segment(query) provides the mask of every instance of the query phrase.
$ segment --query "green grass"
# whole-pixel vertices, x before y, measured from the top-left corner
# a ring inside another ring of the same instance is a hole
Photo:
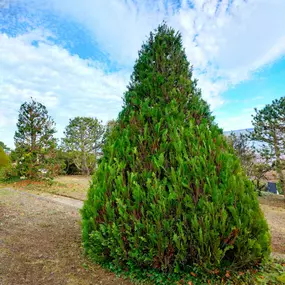
[[[245,270],[235,271],[226,270],[222,271],[215,270],[207,272],[203,271],[198,267],[189,268],[189,273],[183,275],[173,274],[163,274],[155,270],[149,270],[145,271],[140,268],[130,266],[127,271],[110,264],[101,264],[101,266],[115,273],[119,277],[130,278],[135,283],[153,285],[189,285],[228,284],[245,285],[243,284],[252,285],[259,284],[278,285],[285,284],[285,267],[284,260],[271,260],[265,264]]]

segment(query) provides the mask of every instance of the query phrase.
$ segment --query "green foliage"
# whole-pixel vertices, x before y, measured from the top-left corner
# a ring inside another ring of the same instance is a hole
[[[73,175],[80,174],[81,172],[81,170],[75,165],[73,161],[74,159],[72,152],[65,151],[63,147],[60,147],[57,151],[57,158],[61,165],[61,174]]]
[[[237,157],[240,159],[241,165],[247,176],[249,176],[252,180],[256,189],[261,196],[261,190],[266,190],[266,186],[264,181],[266,181],[266,173],[271,170],[272,170],[272,166],[270,164],[268,160],[268,156],[263,156],[262,161],[257,159],[256,148],[252,145],[250,145],[250,134],[242,134],[236,135],[235,133],[231,133],[227,138],[228,142],[232,146]]]
[[[54,177],[57,173],[58,168],[55,154],[56,140],[53,136],[55,132],[55,123],[48,114],[46,107],[40,103],[32,99],[31,102],[25,102],[20,108],[17,126],[17,130],[14,137],[16,149],[12,156],[17,159],[17,166],[20,176],[24,176],[33,179],[38,179],[44,177]]]
[[[70,119],[70,121],[64,132],[65,136],[62,141],[62,146],[65,152],[67,152],[72,161],[76,166],[79,169],[85,174],[89,175],[93,171],[96,166],[96,161],[98,157],[98,153],[101,149],[102,145],[102,137],[104,130],[102,123],[98,119],[89,117],[75,117],[74,119]]]
[[[0,169],[0,180],[1,182],[5,182],[9,183],[11,182],[18,181],[19,179],[18,171],[17,170],[15,166],[10,163],[5,167]]]
[[[255,151],[252,145],[251,147],[250,144],[249,139],[247,134],[242,134],[236,135],[235,133],[231,133],[227,138],[227,139],[229,143],[234,149],[234,151],[236,155],[240,160],[242,167],[245,172],[249,177],[252,176],[256,158]]]
[[[272,168],[270,164],[267,162],[258,162],[260,163],[255,163],[252,168],[252,177],[256,188],[258,192],[259,190],[259,195],[261,194],[260,192],[266,190],[267,187],[266,186],[265,181],[267,180],[266,175]]]
[[[7,153],[11,151],[12,150],[3,143],[5,142],[0,141],[0,148],[2,148],[3,149],[5,153]]]
[[[103,145],[105,144],[107,140],[112,134],[112,132],[116,124],[116,120],[112,120],[108,121],[106,126],[105,129],[102,141]]]
[[[8,166],[9,162],[9,158],[1,146],[0,147],[0,169],[4,167]]]
[[[96,262],[133,271],[163,272],[180,275],[198,266],[205,269],[225,268],[230,269],[246,267],[258,263],[270,255],[270,237],[267,224],[260,209],[254,187],[242,171],[239,160],[228,145],[219,127],[215,124],[208,105],[203,101],[182,46],[181,35],[163,24],[149,38],[140,51],[124,100],[124,106],[110,137],[106,143],[102,160],[95,174],[82,211],[84,248]]]
[[[5,182],[15,178],[18,176],[15,168],[12,164],[9,157],[2,148],[0,145],[0,181]],[[7,148],[6,149],[7,151]]]
[[[284,137],[285,129],[285,97],[282,97],[278,100],[274,100],[271,104],[267,104],[263,109],[259,110],[255,109],[256,114],[253,117],[252,125],[254,126],[254,130],[251,135],[251,140],[262,142],[263,146],[260,150],[261,156],[267,159],[275,159],[276,168],[279,178],[279,182],[283,190],[285,196],[285,179],[284,175],[282,171],[282,155],[285,155],[285,135]]]
[[[115,272],[118,277],[127,277],[137,283],[134,284],[159,285],[171,285],[175,284],[180,285],[207,285],[211,284],[216,285],[220,284],[227,285],[225,284],[245,285],[243,284],[252,285],[264,284],[271,285],[278,285],[285,284],[285,272],[284,261],[280,260],[276,260],[268,262],[250,268],[245,270],[234,271],[225,269],[219,271],[218,269],[205,271],[198,267],[197,266],[190,269],[187,273],[179,274],[172,273],[170,274],[162,273],[153,269],[143,269],[134,267],[130,267],[124,270],[111,264],[102,264],[105,268]]]

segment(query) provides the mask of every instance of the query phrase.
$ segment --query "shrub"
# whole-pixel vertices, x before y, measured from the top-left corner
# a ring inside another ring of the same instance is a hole
[[[9,158],[5,152],[4,151],[2,147],[0,145],[0,169],[7,166],[9,163]]]
[[[244,174],[239,161],[227,143],[221,131],[215,123],[208,106],[201,98],[201,93],[192,77],[192,71],[182,47],[181,35],[163,24],[149,38],[140,51],[125,97],[123,109],[119,116],[111,136],[107,141],[103,151],[104,155],[95,174],[82,210],[84,247],[95,261],[125,268],[156,269],[163,272],[185,272],[189,266],[198,265],[208,268],[228,266],[232,268],[239,268],[255,264],[268,257],[270,250],[270,237],[267,224],[261,211],[253,185]]]
[[[4,182],[8,182],[17,181],[19,178],[18,172],[15,166],[10,163],[7,166],[0,169],[0,181]]]
[[[0,180],[3,181],[8,181],[18,176],[17,173],[16,169],[12,164],[8,156],[0,146]]]

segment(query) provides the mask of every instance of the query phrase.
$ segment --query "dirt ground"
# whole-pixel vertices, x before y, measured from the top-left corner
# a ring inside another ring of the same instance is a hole
[[[81,240],[80,216],[78,211],[81,207],[89,185],[90,178],[79,176],[63,176],[57,178],[54,184],[35,184],[23,181],[3,186],[7,189],[0,188],[0,285],[43,285],[47,284],[64,285],[85,285],[89,284],[124,285],[133,284],[128,280],[118,279],[112,274],[93,264],[82,253]],[[285,201],[283,196],[269,195],[259,198],[261,206],[270,227],[272,238],[272,246],[273,256],[285,259]]]
[[[112,273],[108,272],[93,264],[82,254],[81,241],[80,216],[77,208],[55,201],[50,201],[48,197],[22,193],[17,191],[0,189],[0,285],[44,285],[48,284],[59,285],[87,285],[91,284],[122,285],[132,285],[128,280],[118,279]]]
[[[272,247],[273,255],[277,257],[281,257],[285,259],[285,201],[284,196],[278,195],[267,195],[269,196],[260,197],[259,199],[261,207],[268,222],[270,229],[272,237]]]
[[[52,183],[45,181],[40,181],[22,180],[6,185],[2,184],[2,187],[7,187],[25,191],[26,192],[34,193],[39,194],[47,193],[59,195],[65,197],[73,198],[79,200],[84,201],[86,198],[87,191],[89,187],[91,178],[90,176],[71,175],[69,176],[62,176],[56,177]]]

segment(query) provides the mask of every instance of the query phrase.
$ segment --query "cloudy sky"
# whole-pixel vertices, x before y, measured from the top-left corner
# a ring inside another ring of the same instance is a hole
[[[285,95],[285,0],[87,0],[0,0],[0,140],[12,147],[20,104],[32,97],[46,105],[50,114],[57,123],[58,137],[62,137],[62,132],[69,119],[75,116],[93,116],[105,121],[115,118],[121,109],[123,93],[126,89],[137,53],[150,31],[154,29],[164,20],[182,33],[184,46],[189,60],[194,67],[195,75],[203,92],[203,96],[210,104],[217,121],[224,130],[233,130],[251,127],[251,115],[254,107],[260,108],[274,99]]]

